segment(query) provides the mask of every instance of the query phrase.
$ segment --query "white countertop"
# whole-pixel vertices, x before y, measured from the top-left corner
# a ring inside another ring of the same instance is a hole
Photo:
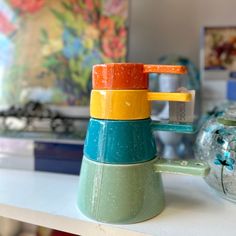
[[[79,176],[26,171],[0,169],[0,215],[6,217],[34,224],[82,235],[106,235],[110,236],[117,235],[128,236],[137,235],[156,235],[160,236],[167,235],[194,236],[198,235],[205,236],[236,235],[236,204],[227,201],[217,196],[200,177],[196,177],[175,175],[163,175],[163,179],[166,195],[166,208],[160,215],[150,220],[141,223],[129,225],[111,225],[90,221],[80,214],[76,206],[76,195]]]

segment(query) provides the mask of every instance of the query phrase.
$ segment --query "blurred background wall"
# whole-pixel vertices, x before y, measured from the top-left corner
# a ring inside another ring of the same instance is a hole
[[[154,0],[131,0],[130,25],[129,59],[133,61],[138,61],[147,63],[152,63],[156,61],[159,56],[169,53],[174,53],[186,56],[193,60],[194,63],[199,66],[200,34],[201,27],[204,26],[235,25],[236,21],[236,13],[235,15],[236,4],[236,0]]]
[[[202,26],[230,26],[235,25],[236,21],[235,8],[236,10],[236,0],[159,0],[131,0],[130,17],[129,57],[128,57],[129,61],[133,61],[149,63],[156,63],[158,58],[163,55],[170,54],[175,54],[187,57],[193,61],[197,67],[200,67],[200,37]],[[225,81],[214,81],[214,83],[210,82],[203,82],[203,110],[204,110],[214,105],[211,105],[220,102],[225,98],[226,90],[226,85]]]

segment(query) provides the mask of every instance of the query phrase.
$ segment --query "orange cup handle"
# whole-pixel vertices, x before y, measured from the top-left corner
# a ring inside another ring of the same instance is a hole
[[[187,68],[185,66],[181,66],[165,65],[144,65],[144,71],[142,72],[147,73],[156,73],[163,74],[161,73],[166,74],[186,74],[187,72]]]

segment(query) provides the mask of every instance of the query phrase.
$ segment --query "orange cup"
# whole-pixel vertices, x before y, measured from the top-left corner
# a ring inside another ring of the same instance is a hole
[[[186,67],[182,66],[162,65],[147,65],[139,63],[111,63],[107,64],[99,64],[93,66],[93,89],[110,90],[123,90],[148,89],[148,73],[152,73],[181,74],[186,74]]]

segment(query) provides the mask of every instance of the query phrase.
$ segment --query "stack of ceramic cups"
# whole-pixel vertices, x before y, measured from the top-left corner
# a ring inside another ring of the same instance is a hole
[[[84,156],[81,171],[79,188],[78,203],[79,209],[87,216],[93,219],[104,222],[121,223],[130,223],[142,221],[156,215],[163,209],[164,201],[162,186],[161,177],[153,171],[154,165],[157,159],[157,153],[156,146],[152,132],[152,128],[150,116],[150,101],[155,100],[181,101],[186,102],[191,100],[191,94],[187,93],[156,93],[148,91],[148,73],[184,73],[186,68],[179,66],[167,66],[149,65],[126,63],[94,65],[93,69],[93,89],[91,95],[90,111],[91,117],[87,133],[84,149]]]
[[[150,126],[150,100],[165,100],[167,93],[150,93],[148,90],[148,72],[159,72],[184,73],[185,68],[177,66],[148,66],[141,64],[122,63],[118,64],[95,65],[93,68],[93,89],[91,95],[90,111],[92,119],[90,121],[84,152],[85,157],[96,162],[111,164],[135,164],[151,160],[156,156],[156,147]],[[183,97],[183,99],[188,100],[190,94],[177,94]],[[171,92],[170,97],[175,95]],[[145,69],[148,71],[145,73]]]

